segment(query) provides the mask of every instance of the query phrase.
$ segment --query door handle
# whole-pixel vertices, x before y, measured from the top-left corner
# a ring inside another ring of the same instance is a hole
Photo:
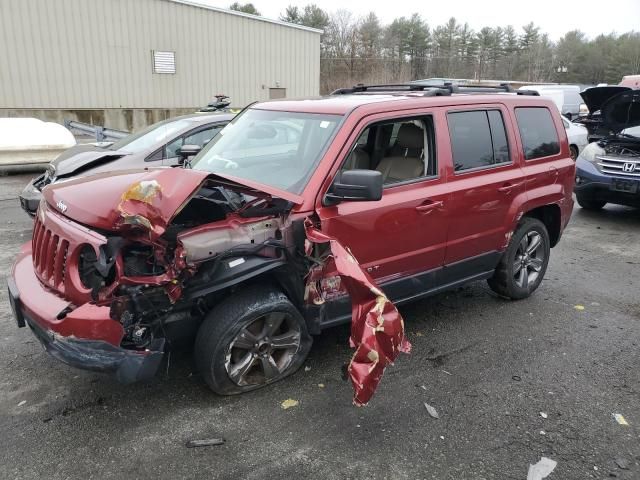
[[[522,185],[523,183],[524,182],[512,183],[508,182],[501,187],[497,188],[499,192],[508,193],[510,193],[512,189],[516,188]]]
[[[437,208],[441,208],[443,205],[443,201],[427,201],[427,202],[415,207],[416,211],[423,213],[428,213]]]

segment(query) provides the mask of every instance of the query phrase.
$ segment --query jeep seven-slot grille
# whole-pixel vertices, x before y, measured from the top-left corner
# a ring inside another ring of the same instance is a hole
[[[65,286],[66,263],[69,247],[69,241],[53,233],[42,224],[36,215],[33,234],[32,245],[33,264],[36,272],[41,281],[59,292],[64,293]]]
[[[601,156],[597,156],[597,164],[603,173],[630,178],[640,178],[640,160],[636,160],[631,158],[622,156],[620,157],[616,156],[605,155]]]

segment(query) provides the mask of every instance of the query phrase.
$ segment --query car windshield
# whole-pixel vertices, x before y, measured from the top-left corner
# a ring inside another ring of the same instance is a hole
[[[302,191],[331,140],[342,117],[337,115],[284,112],[253,109],[248,109],[224,128],[191,163],[192,168],[250,180],[298,194]]]
[[[109,147],[112,150],[122,150],[131,153],[138,153],[161,145],[172,139],[176,133],[193,124],[193,121],[186,119],[180,119],[160,122],[152,125],[143,130],[128,136],[116,142]]]

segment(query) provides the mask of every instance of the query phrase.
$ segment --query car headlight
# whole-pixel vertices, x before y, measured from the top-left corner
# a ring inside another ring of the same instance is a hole
[[[596,142],[594,142],[589,144],[583,149],[578,158],[579,159],[585,160],[595,165],[597,162],[597,157],[606,153],[604,149]]]

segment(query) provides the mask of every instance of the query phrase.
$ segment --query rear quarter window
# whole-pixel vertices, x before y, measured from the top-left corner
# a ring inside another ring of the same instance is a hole
[[[554,155],[560,153],[560,145],[558,136],[554,122],[550,111],[544,107],[520,107],[515,109],[516,117],[524,152],[525,159],[530,160]]]

